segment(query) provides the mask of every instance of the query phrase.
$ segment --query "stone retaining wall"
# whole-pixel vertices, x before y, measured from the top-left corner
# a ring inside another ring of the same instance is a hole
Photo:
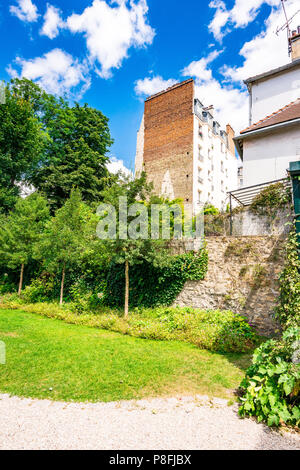
[[[279,292],[278,277],[283,268],[284,261],[283,256],[283,246],[284,242],[283,238],[248,236],[246,237],[207,237],[207,246],[209,257],[208,272],[204,281],[188,281],[176,300],[174,305],[183,306],[191,306],[196,308],[213,309],[230,309],[247,317],[260,333],[268,335],[274,333],[278,327],[272,317],[273,312]]]

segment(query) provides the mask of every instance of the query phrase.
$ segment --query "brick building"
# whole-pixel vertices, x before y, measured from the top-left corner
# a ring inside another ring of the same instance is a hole
[[[194,86],[194,80],[190,79],[171,87],[146,99],[143,119],[137,136],[136,175],[143,170],[147,173],[148,180],[153,182],[155,191],[159,194],[171,199],[180,198],[186,203],[193,204],[194,209],[198,203],[211,203],[221,209],[225,208],[227,196],[225,192],[238,188],[238,161],[235,155],[235,150],[233,140],[234,132],[229,124],[225,131],[220,129],[219,123],[214,119],[212,107],[207,108],[195,97]]]

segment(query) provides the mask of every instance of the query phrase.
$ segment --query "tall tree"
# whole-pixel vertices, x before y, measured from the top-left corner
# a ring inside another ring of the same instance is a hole
[[[24,199],[20,198],[17,202],[14,210],[3,222],[0,227],[0,254],[7,267],[14,269],[20,267],[20,275],[18,293],[20,296],[23,284],[24,269],[32,258],[34,246],[42,232],[46,222],[49,217],[49,210],[45,198],[37,193],[36,192]]]
[[[107,118],[99,111],[90,107],[86,104],[81,107],[77,102],[73,108],[66,103],[58,100],[54,106],[52,102],[49,107],[49,111],[45,119],[50,139],[47,151],[47,160],[34,175],[31,179],[32,184],[47,195],[53,209],[59,208],[70,195],[73,187],[79,187],[81,191],[83,200],[90,203],[99,200],[100,192],[104,189],[106,179],[109,175],[106,166],[108,159],[106,154],[112,142],[110,135]]]
[[[31,176],[30,181],[35,187],[46,195],[53,211],[62,206],[67,198],[69,198],[73,187],[80,187],[83,200],[90,203],[99,200],[99,194],[103,189],[109,176],[106,166],[108,159],[106,155],[113,142],[111,138],[108,122],[108,118],[99,111],[86,104],[82,106],[77,103],[72,107],[64,98],[57,98],[44,92],[39,86],[27,79],[13,79],[10,84],[10,90],[18,98],[29,102],[42,128],[48,135],[47,145],[44,151],[43,161]]]
[[[6,86],[5,93],[5,103],[0,105],[0,210],[7,212],[12,209],[21,191],[22,185],[28,182],[33,171],[41,160],[46,141],[46,135],[42,130],[41,125],[37,117],[35,116],[33,107],[31,103],[22,97],[14,93],[9,86]]]
[[[155,240],[151,239],[150,232],[150,221],[149,214],[152,198],[152,185],[147,184],[146,179],[146,175],[142,173],[142,176],[134,180],[127,178],[117,182],[102,192],[104,202],[114,208],[116,215],[116,221],[114,238],[108,235],[106,242],[106,248],[111,255],[111,261],[124,265],[125,281],[124,316],[128,317],[129,307],[130,277],[130,267],[147,261],[158,265],[167,264],[169,258],[167,250],[165,248],[165,241],[160,239]],[[104,208],[99,210],[99,215],[104,217],[98,226],[101,227],[101,234],[103,235],[106,222],[107,212]],[[122,208],[122,203],[120,198],[126,198],[127,208]],[[154,199],[156,203],[161,202],[158,197]]]
[[[60,305],[63,303],[65,279],[69,268],[78,262],[78,259],[88,247],[89,238],[93,230],[93,225],[95,230],[95,217],[91,210],[82,201],[80,191],[76,189],[72,190],[70,198],[66,201],[63,207],[57,210],[56,215],[48,222],[41,238],[39,242],[36,246],[35,257],[39,259],[43,259],[45,265],[50,272],[59,273],[61,274]]]

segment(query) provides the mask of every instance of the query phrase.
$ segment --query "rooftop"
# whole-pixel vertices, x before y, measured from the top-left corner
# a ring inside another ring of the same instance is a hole
[[[298,99],[292,102],[268,116],[254,124],[248,127],[240,132],[242,134],[259,129],[266,128],[278,124],[294,120],[300,118],[300,97]]]
[[[193,82],[195,81],[191,78],[182,82],[174,84],[174,85],[162,91],[152,95],[148,97],[145,101],[148,101],[161,95],[173,90],[177,88],[185,85],[191,82]]]

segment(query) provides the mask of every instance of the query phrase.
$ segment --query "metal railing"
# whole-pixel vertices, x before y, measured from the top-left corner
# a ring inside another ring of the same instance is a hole
[[[226,192],[229,196],[230,214],[230,233],[232,236],[232,203],[234,199],[240,206],[245,207],[250,206],[256,196],[264,189],[274,184],[283,183],[286,188],[291,188],[291,182],[287,177],[282,179],[274,180],[256,185],[245,187],[232,191]]]

